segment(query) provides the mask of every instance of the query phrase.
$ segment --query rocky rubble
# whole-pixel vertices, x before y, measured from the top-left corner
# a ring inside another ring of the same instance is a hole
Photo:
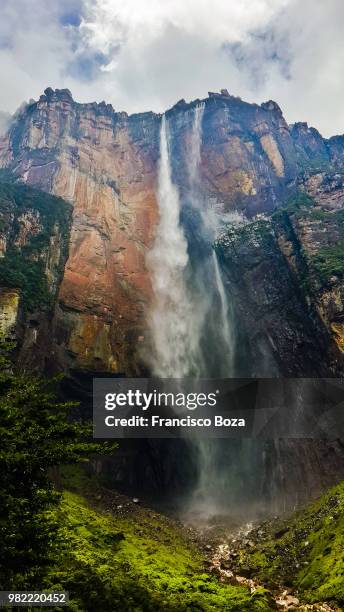
[[[344,601],[343,580],[343,517],[344,489],[342,483],[329,491],[312,504],[295,513],[246,524],[239,527],[231,523],[229,517],[215,517],[208,523],[198,528],[198,536],[200,544],[207,555],[207,567],[223,581],[233,584],[245,584],[253,593],[268,592],[273,609],[284,611],[288,610],[342,612],[340,605]]]
[[[237,561],[240,555],[240,551],[242,547],[255,548],[254,537],[250,531],[252,525],[247,525],[229,539],[228,543],[221,543],[215,546],[209,545],[208,551],[209,557],[209,562],[207,565],[210,571],[216,574],[220,580],[233,585],[239,585],[248,587],[252,593],[258,592],[263,589],[265,594],[269,594],[271,607],[282,612],[298,610],[300,612],[312,611],[323,612],[341,612],[340,608],[331,606],[325,602],[319,602],[312,604],[306,604],[301,602],[298,594],[289,588],[277,587],[273,588],[261,583],[258,579],[242,575],[238,571]],[[254,531],[255,535],[260,532],[262,537],[264,533],[262,529],[259,528]]]

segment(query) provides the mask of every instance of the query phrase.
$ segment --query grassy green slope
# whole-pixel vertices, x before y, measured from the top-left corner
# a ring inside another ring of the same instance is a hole
[[[265,536],[258,538],[262,530],[257,530],[256,546],[250,551],[242,551],[238,565],[268,585],[284,584],[295,588],[304,600],[311,602],[322,601],[333,601],[342,606],[344,602],[344,482],[328,492],[304,511],[297,514],[291,520],[266,526]]]
[[[220,610],[238,612],[243,611],[262,612],[270,610],[263,593],[250,594],[246,588],[222,584],[214,577],[204,573],[204,558],[197,548],[187,540],[181,528],[170,520],[152,511],[140,508],[132,514],[117,516],[90,506],[83,497],[75,493],[65,492],[60,507],[55,511],[60,524],[63,549],[55,567],[50,569],[46,587],[62,588],[69,591],[72,600],[70,610],[115,611],[121,612],[164,611],[176,612]]]

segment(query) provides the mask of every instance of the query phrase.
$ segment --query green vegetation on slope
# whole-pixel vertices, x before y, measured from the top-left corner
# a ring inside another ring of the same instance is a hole
[[[62,199],[37,190],[25,185],[8,182],[1,182],[3,178],[9,179],[0,173],[0,234],[5,234],[7,245],[5,256],[0,259],[0,286],[17,288],[22,290],[24,308],[30,311],[49,308],[52,303],[54,290],[49,285],[46,274],[46,264],[52,236],[58,231],[58,247],[60,251],[59,261],[54,273],[57,277],[61,275],[67,251],[69,235],[69,221],[72,208]],[[29,212],[38,213],[39,232],[29,236],[27,242],[21,247],[15,243],[19,230],[19,216]]]
[[[320,248],[316,255],[311,258],[315,269],[322,280],[326,282],[330,278],[334,276],[343,277],[344,273],[344,240],[341,240],[332,245]]]
[[[258,529],[256,536],[257,543],[255,547],[241,552],[239,566],[251,575],[258,577],[260,581],[272,586],[282,584],[295,588],[306,601],[313,602],[326,600],[335,602],[340,605],[344,605],[344,481],[332,489],[304,511],[297,514],[292,519],[267,528],[268,535],[260,538]]]
[[[23,305],[27,310],[32,311],[38,308],[42,310],[49,309],[52,305],[52,296],[49,290],[45,274],[44,265],[43,260],[31,261],[25,258],[28,250],[25,246],[23,249],[12,248],[8,249],[5,258],[0,260],[0,286],[17,288],[21,290],[23,298]]]
[[[284,206],[277,208],[270,218],[262,216],[259,218],[236,225],[228,225],[225,231],[215,243],[215,248],[221,252],[223,247],[229,247],[232,257],[239,254],[236,250],[244,247],[249,250],[249,254],[252,259],[255,249],[263,251],[265,255],[276,251],[276,238],[279,236],[275,229],[281,226],[285,226],[287,221],[289,226],[289,215],[303,216],[304,214],[308,214],[314,205],[314,201],[306,194],[302,192],[298,192],[294,197],[290,199]]]
[[[242,225],[230,227],[225,235],[221,237],[216,246],[221,248],[223,244],[230,248],[231,256],[235,255],[238,246],[249,245],[251,249],[250,254],[252,258],[252,247],[256,247],[260,250],[264,251],[265,255],[270,253],[276,256],[276,240],[283,236],[293,244],[297,261],[300,287],[308,290],[317,289],[319,283],[325,286],[334,275],[342,279],[344,275],[344,213],[343,209],[328,211],[316,206],[314,200],[304,192],[299,192],[283,206],[276,209],[269,220],[265,219],[258,219]],[[314,233],[314,243],[319,242],[316,253],[307,253],[299,239],[296,227],[298,223],[311,228]]]
[[[52,513],[60,525],[60,535],[64,543],[57,563],[49,572],[46,587],[69,590],[72,601],[70,607],[72,611],[143,612],[166,612],[209,611],[262,612],[270,609],[263,593],[258,592],[252,596],[246,588],[222,584],[214,577],[205,573],[203,568],[204,558],[194,545],[187,541],[181,529],[170,520],[151,511],[140,508],[133,515],[115,516],[110,512],[101,511],[90,507],[83,497],[74,493],[65,492],[60,506]]]
[[[14,372],[8,354],[13,347],[0,337],[0,551],[0,589],[23,590],[33,588],[39,589],[48,567],[53,562],[59,550],[59,523],[50,509],[59,503],[60,497],[51,483],[50,470],[61,464],[87,461],[90,456],[97,453],[113,452],[114,445],[90,443],[91,424],[70,419],[72,404],[58,402],[55,397],[52,384],[26,372]]]
[[[316,226],[314,229],[314,224],[319,224],[319,234],[317,238],[319,245],[317,252],[311,255],[303,253],[307,260],[309,266],[308,275],[314,275],[322,284],[326,284],[332,276],[337,276],[341,278],[344,276],[344,212],[342,209],[329,211],[315,206],[314,200],[306,194],[300,192],[288,202],[286,206],[276,210],[272,217],[273,221],[283,225],[285,230],[289,230],[289,234],[292,227],[290,216],[305,223],[309,223],[310,227],[313,227],[316,235]],[[309,284],[310,278],[307,279]]]
[[[290,198],[283,206],[277,208],[274,212],[272,216],[273,220],[277,221],[281,220],[286,213],[299,215],[302,216],[310,211],[314,206],[314,200],[307,194],[299,190],[295,195]]]
[[[13,347],[0,339],[0,563],[0,588],[15,590],[65,589],[69,591],[72,599],[70,610],[82,612],[169,612],[205,611],[268,612],[269,607],[264,593],[258,592],[252,595],[246,588],[220,584],[216,578],[204,572],[204,558],[195,546],[187,540],[182,531],[174,522],[151,511],[138,508],[123,516],[91,507],[82,496],[70,492],[58,493],[51,482],[52,470],[56,473],[56,466],[86,461],[94,454],[105,454],[114,451],[114,444],[89,442],[90,424],[70,419],[72,404],[57,402],[49,383],[29,373],[15,372],[7,356]],[[95,488],[92,479],[87,480],[78,473],[65,468],[66,479],[77,487],[91,491]]]

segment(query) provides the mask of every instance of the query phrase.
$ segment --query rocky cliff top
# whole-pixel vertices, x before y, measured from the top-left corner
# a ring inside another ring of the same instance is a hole
[[[61,102],[68,103],[87,110],[94,110],[100,114],[117,115],[127,117],[136,118],[148,116],[160,118],[162,115],[153,111],[148,111],[129,114],[125,111],[115,111],[111,103],[104,102],[106,101],[81,103],[74,100],[72,93],[69,89],[54,89],[51,87],[47,87],[37,101],[32,100],[26,105],[24,103],[22,108],[29,106],[36,105],[40,102]],[[208,92],[208,97],[203,99],[197,98],[188,102],[182,99],[177,102],[170,108],[166,109],[166,113],[188,110],[200,104],[209,105],[220,102],[225,105],[230,106],[249,106],[252,110],[261,109],[277,115],[283,118],[283,113],[279,105],[274,100],[269,100],[260,104],[245,102],[241,97],[230,94],[227,89],[221,89],[221,92]],[[289,125],[289,128],[295,133],[301,133],[306,134],[311,132],[322,138],[317,129],[309,126],[307,122],[304,121]],[[330,142],[334,139],[344,138],[344,135],[335,135],[328,139],[322,139]]]

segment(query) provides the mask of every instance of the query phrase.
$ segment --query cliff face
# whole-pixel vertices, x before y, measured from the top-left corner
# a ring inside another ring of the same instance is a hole
[[[344,330],[344,294],[343,275],[344,251],[343,177],[339,174],[321,172],[302,179],[301,186],[303,191],[268,217],[251,221],[242,226],[229,229],[217,242],[217,248],[225,274],[227,291],[232,297],[236,312],[236,318],[241,321],[241,334],[247,340],[237,357],[240,363],[253,364],[253,371],[242,370],[244,375],[263,375],[269,374],[291,376],[341,376],[343,372]]]
[[[194,105],[204,104],[204,112],[202,124],[201,167],[202,189],[204,196],[223,210],[237,209],[242,211],[248,216],[272,210],[276,205],[277,199],[284,201],[295,188],[297,173],[297,165],[291,132],[277,104],[271,101],[260,106],[243,102],[240,98],[227,95],[210,94],[207,100],[189,105],[179,103],[166,114],[171,122],[174,139],[173,156],[176,168],[175,177],[177,184],[183,188],[187,181],[185,174],[186,158],[190,153],[190,136]]]
[[[37,102],[28,105],[18,114],[7,136],[0,140],[0,167],[9,169],[19,181],[63,198],[73,206],[68,256],[53,312],[53,343],[57,363],[61,369],[134,374],[143,371],[139,350],[147,335],[146,313],[153,295],[145,261],[146,254],[152,243],[158,218],[156,192],[161,116],[151,113],[128,116],[103,103],[77,104],[68,90],[47,89]],[[218,216],[235,209],[249,219],[258,214],[270,215],[276,208],[283,206],[301,189],[311,194],[316,202],[316,210],[327,215],[326,232],[318,219],[312,223],[291,217],[291,223],[295,224],[292,245],[285,229],[273,238],[274,247],[264,253],[265,263],[258,274],[241,275],[232,291],[241,295],[243,283],[261,312],[258,344],[277,344],[273,352],[279,355],[279,371],[293,373],[306,371],[300,362],[303,346],[307,344],[315,364],[317,350],[324,350],[329,370],[336,371],[335,361],[340,361],[344,335],[341,275],[314,286],[311,303],[296,276],[294,247],[311,255],[319,249],[319,240],[330,242],[342,240],[331,212],[341,209],[343,199],[344,143],[340,137],[325,141],[318,132],[305,124],[287,125],[277,104],[271,101],[260,106],[246,103],[224,92],[210,95],[204,102],[200,171],[203,197]],[[186,170],[195,107],[200,101],[189,104],[181,101],[166,113],[170,124],[173,177],[183,195],[189,185]],[[253,337],[252,310],[249,314],[242,301],[238,306],[245,338]],[[17,241],[25,240],[25,226],[33,231],[39,220],[29,211]],[[257,270],[254,250],[243,252],[246,267]],[[272,329],[286,325],[284,346]],[[293,346],[298,356],[291,364]],[[280,309],[281,300],[290,305]],[[228,249],[224,259],[231,259]]]
[[[126,372],[135,371],[133,352],[140,336],[143,308],[149,293],[149,281],[145,271],[144,254],[152,239],[157,214],[154,185],[158,143],[159,119],[151,114],[129,118],[124,114],[114,113],[110,105],[77,105],[68,92],[47,92],[38,102],[27,107],[14,124],[8,138],[1,144],[1,165],[13,168],[15,176],[29,184],[62,197],[73,204],[73,215],[68,259],[60,288],[56,310],[56,340],[62,364],[72,368]]]
[[[8,337],[19,339],[16,356],[23,366],[36,367],[41,371],[55,371],[55,326],[54,313],[59,286],[62,279],[68,250],[71,207],[63,200],[23,185],[3,182],[0,178],[0,330]]]

